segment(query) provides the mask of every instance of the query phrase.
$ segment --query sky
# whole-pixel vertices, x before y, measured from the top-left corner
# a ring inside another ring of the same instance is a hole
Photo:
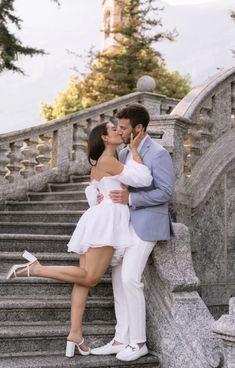
[[[203,4],[212,2],[215,0],[166,0],[166,3],[173,5],[187,5],[192,4],[190,5],[197,4],[195,5],[199,4]]]
[[[101,20],[102,0],[61,0],[61,6],[59,7],[49,0],[15,0],[15,12],[23,21],[21,31],[17,34],[24,44],[44,49],[49,53],[45,56],[25,57],[19,59],[19,66],[23,68],[27,76],[18,75],[14,73],[7,72],[0,75],[0,134],[37,125],[43,122],[40,112],[40,103],[53,103],[59,92],[67,88],[70,78],[74,74],[73,67],[77,66],[80,71],[84,71],[86,62],[84,56],[93,44],[96,50],[102,47]],[[230,49],[235,49],[235,25],[229,18],[228,11],[235,2],[231,0],[164,0],[163,23],[165,29],[172,30],[175,26],[180,33],[175,42],[163,41],[158,47],[165,59],[168,68],[173,71],[178,70],[182,74],[190,74],[193,85],[202,82],[210,75],[216,72],[217,67],[229,68],[235,63]],[[69,54],[67,50],[80,54],[81,59]],[[224,8],[221,14],[218,4]],[[213,8],[217,9],[212,17]]]

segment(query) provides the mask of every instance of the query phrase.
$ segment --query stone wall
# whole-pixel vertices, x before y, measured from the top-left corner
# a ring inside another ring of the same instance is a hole
[[[230,297],[235,295],[235,191],[235,126],[234,122],[235,110],[235,68],[221,71],[200,86],[193,89],[175,108],[169,116],[162,116],[157,119],[156,124],[160,130],[168,131],[162,139],[172,155],[176,174],[176,180],[175,193],[172,205],[172,214],[175,221],[186,224],[190,231],[193,260],[196,272],[201,282],[200,293],[213,314],[217,318],[228,309],[228,301]]]

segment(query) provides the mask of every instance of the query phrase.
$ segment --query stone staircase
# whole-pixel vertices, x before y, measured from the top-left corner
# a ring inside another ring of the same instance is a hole
[[[140,367],[159,368],[157,357],[149,355],[133,363],[121,363],[114,357],[98,357],[92,356],[69,359],[64,357],[66,339],[69,329],[70,307],[70,295],[72,286],[58,281],[40,278],[23,278],[7,281],[5,277],[5,273],[13,263],[22,263],[22,251],[26,249],[34,253],[43,264],[49,264],[74,265],[78,264],[78,257],[67,252],[66,246],[79,218],[88,205],[84,193],[84,189],[89,179],[89,176],[71,176],[68,184],[48,184],[47,191],[27,193],[27,197],[19,201],[5,201],[0,208],[0,352],[0,368],[63,367]],[[84,319],[84,334],[87,343],[97,346],[110,340],[114,332],[114,314],[110,270],[109,270],[98,286],[90,291]]]

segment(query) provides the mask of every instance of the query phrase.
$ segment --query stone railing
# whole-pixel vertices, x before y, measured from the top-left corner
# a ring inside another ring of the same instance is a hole
[[[177,179],[183,175],[187,177],[191,175],[192,170],[196,163],[204,154],[212,144],[220,137],[235,127],[235,67],[227,70],[222,70],[199,86],[192,89],[190,93],[181,100],[169,115],[162,115],[157,117],[152,123],[150,127],[153,131],[155,126],[164,133],[163,139],[160,143],[167,147],[176,157],[175,161],[176,165],[176,173]]]
[[[227,368],[234,368],[235,366],[235,327],[234,329],[235,323],[235,298],[231,298],[229,302],[229,314],[227,315],[222,315],[220,319],[214,323],[212,327],[214,332],[223,341],[224,353],[226,358],[227,364]]]
[[[219,338],[214,337],[211,327],[215,321],[197,291],[200,282],[195,273],[192,262],[189,230],[184,224],[174,223],[175,238],[169,241],[158,241],[152,253],[144,273],[145,293],[147,301],[147,331],[149,348],[154,355],[156,352],[159,357],[161,368],[174,368],[178,367],[185,368],[227,368],[224,358],[222,343]]]
[[[136,92],[96,106],[38,126],[6,134],[0,135],[0,181],[1,189],[0,200],[22,196],[29,190],[40,190],[50,180],[67,180],[69,175],[75,173],[80,173],[84,174],[90,171],[86,156],[87,139],[90,129],[99,122],[105,121],[115,116],[117,110],[126,105],[132,103],[141,103],[146,106],[153,121],[159,114],[170,113],[178,102],[178,100],[147,92]]]
[[[184,141],[185,156],[184,169],[186,175],[190,175],[192,168],[198,160],[217,139],[230,130],[235,127],[235,68],[231,68],[231,69],[218,72],[218,74],[210,78],[201,85],[193,89],[174,109],[170,115],[177,115],[189,120],[191,123],[187,131]]]
[[[176,236],[173,242],[163,243],[159,242],[154,250],[151,262],[145,272],[146,290],[148,298],[148,328],[152,351],[158,351],[162,357],[161,364],[163,368],[184,367],[234,367],[235,346],[234,341],[235,322],[234,313],[224,316],[214,327],[214,320],[207,307],[216,318],[227,312],[229,297],[234,296],[235,284],[234,264],[235,256],[234,246],[235,230],[234,224],[235,208],[235,149],[235,68],[221,71],[201,85],[193,89],[174,109],[170,115],[160,115],[149,125],[149,131],[154,137],[154,132],[161,131],[161,138],[155,137],[156,141],[163,145],[172,155],[176,177],[175,192],[172,204],[172,214],[174,219]],[[195,285],[194,270],[200,281],[200,286]],[[184,274],[187,269],[192,273],[192,281]],[[192,254],[193,266],[190,270],[189,253]],[[222,347],[222,339],[226,349],[225,354]],[[221,341],[213,332],[213,328],[221,339]],[[185,247],[188,242],[188,254]]]

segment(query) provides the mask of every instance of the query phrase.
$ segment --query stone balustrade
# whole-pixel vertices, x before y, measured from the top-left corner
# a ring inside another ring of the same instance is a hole
[[[179,272],[179,279],[183,278],[181,274],[186,267],[178,264],[167,266],[166,257],[167,250],[173,250],[168,260],[177,262],[177,247],[182,250],[187,240],[183,241],[180,248],[180,239],[172,244],[161,244],[155,249],[152,262],[146,271],[146,285],[149,300],[148,306],[149,334],[153,350],[159,349],[162,356],[162,366],[168,367],[234,367],[235,346],[233,333],[229,335],[228,324],[230,324],[230,332],[235,330],[235,322],[233,314],[221,317],[217,325],[221,327],[216,336],[212,334],[214,320],[204,304],[205,303],[215,318],[227,313],[229,297],[235,297],[235,275],[234,271],[235,251],[234,247],[235,231],[235,149],[235,67],[228,70],[222,70],[199,86],[195,88],[186,96],[179,103],[169,115],[158,115],[149,127],[149,131],[156,141],[166,147],[172,156],[176,178],[174,197],[172,203],[172,217],[175,222],[185,224],[189,230],[193,267],[200,281],[199,296],[195,291],[185,290],[191,285],[185,280],[185,289],[174,289],[170,284],[173,279],[172,272]],[[180,342],[179,331],[173,333],[175,326],[182,331],[183,338]],[[185,359],[187,349],[191,350],[188,355],[187,364]],[[222,348],[222,339],[225,346],[225,355]],[[156,131],[161,132],[161,136],[157,137]],[[156,290],[155,294],[152,289],[154,283]],[[184,230],[179,227],[181,235]],[[187,259],[184,253],[182,259]],[[165,265],[163,270],[159,265]],[[149,282],[151,289],[147,286]]]
[[[173,109],[179,100],[168,98],[165,96],[147,92],[137,92],[116,99],[55,120],[48,123],[14,132],[0,135],[0,179],[1,189],[0,200],[22,196],[26,189],[35,189],[40,190],[48,180],[64,180],[68,179],[68,175],[75,173],[81,173],[85,174],[89,172],[86,151],[88,135],[90,131],[97,123],[109,120],[114,117],[118,109],[130,103],[141,103],[146,106],[150,114],[152,120],[154,120],[158,114],[169,112]]]
[[[183,144],[185,148],[185,155],[184,170],[186,175],[190,175],[192,170],[196,163],[216,140],[235,126],[234,120],[235,112],[235,67],[227,70],[223,70],[219,72],[214,76],[208,79],[201,85],[192,89],[190,93],[181,100],[171,113],[171,115],[176,115],[189,120],[191,124],[187,128],[187,134],[184,138]]]
[[[235,298],[231,298],[229,304],[229,314],[227,315],[222,315],[219,320],[214,323],[212,327],[212,328],[214,332],[222,341],[223,342],[224,354],[226,358],[227,366],[227,368],[234,368],[235,366]]]
[[[55,173],[64,177],[74,173],[89,173],[89,168],[86,156],[87,139],[90,131],[98,122],[102,122],[114,117],[118,109],[130,103],[142,103],[149,111],[153,121],[158,114],[169,112],[173,109],[179,100],[167,98],[166,96],[145,92],[136,92],[96,106],[38,126],[10,133],[0,135],[0,181],[2,192],[1,199],[12,197],[14,193],[13,187],[22,189],[27,179],[27,190],[33,183],[38,185],[42,178],[55,179]],[[15,195],[19,194],[16,189]]]
[[[151,119],[148,131],[152,137],[169,151],[173,160],[176,177],[176,188],[172,206],[176,238],[168,242],[158,242],[144,275],[148,303],[147,308],[147,319],[150,347],[153,352],[160,354],[162,368],[188,367],[209,368],[228,367],[223,352],[221,340],[211,332],[214,320],[207,307],[224,307],[235,289],[234,262],[235,258],[234,243],[235,231],[234,227],[235,199],[234,193],[235,161],[234,143],[235,139],[235,67],[228,70],[223,70],[200,86],[195,88],[177,105],[178,101],[150,93],[134,93],[94,107],[36,127],[0,136],[0,173],[1,187],[0,200],[11,198],[18,198],[29,190],[40,190],[50,181],[66,181],[72,173],[86,174],[89,170],[86,155],[87,137],[93,126],[114,116],[118,109],[130,103],[138,102],[144,104],[150,113]],[[216,331],[229,345],[227,350],[231,357],[229,368],[233,368],[234,343],[225,338],[227,332],[222,327]],[[233,314],[227,320],[234,322]]]

